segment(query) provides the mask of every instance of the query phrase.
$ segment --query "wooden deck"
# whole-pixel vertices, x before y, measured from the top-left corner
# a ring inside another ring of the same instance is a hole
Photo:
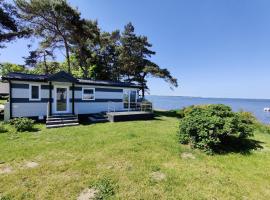
[[[125,112],[109,112],[107,113],[108,119],[111,122],[127,121],[136,120],[147,120],[152,119],[154,118],[154,114],[153,112],[137,111],[131,111],[127,112],[123,111]]]

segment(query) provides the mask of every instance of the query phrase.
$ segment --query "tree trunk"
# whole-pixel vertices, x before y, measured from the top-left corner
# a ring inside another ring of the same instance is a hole
[[[146,82],[145,78],[147,74],[145,73],[144,72],[141,79],[142,87],[142,99],[144,99],[145,95],[145,90]]]
[[[142,88],[142,99],[144,99],[145,95],[145,87],[143,83]]]
[[[64,40],[64,43],[66,52],[66,56],[68,67],[68,73],[71,74],[71,66],[70,61],[69,48],[66,40]]]
[[[46,61],[46,56],[45,51],[43,55],[45,69],[45,74],[47,75],[49,73],[48,70],[49,72],[48,67]]]

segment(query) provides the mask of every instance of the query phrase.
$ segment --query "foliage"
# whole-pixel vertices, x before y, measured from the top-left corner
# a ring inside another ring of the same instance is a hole
[[[0,200],[11,200],[13,199],[9,196],[0,196]]]
[[[168,82],[173,86],[176,87],[178,86],[177,79],[173,77],[167,69],[163,69],[155,63],[150,60],[151,56],[155,55],[156,53],[150,49],[153,45],[148,42],[148,38],[145,36],[137,36],[135,33],[135,29],[132,23],[128,23],[124,28],[124,32],[122,33],[121,40],[121,48],[119,57],[121,68],[121,72],[125,79],[130,82],[134,81],[139,83],[142,88],[142,94],[143,98],[146,90],[148,89],[146,84],[147,82],[146,77],[151,76],[161,78]]]
[[[33,130],[34,122],[34,120],[27,118],[15,118],[11,120],[10,119],[10,124],[14,126],[16,130],[20,132],[29,131]]]
[[[17,12],[17,11],[16,7],[9,3],[4,1],[5,0],[0,0],[0,48],[6,47],[1,43],[9,42],[17,38],[21,38],[30,35],[31,31],[23,26],[23,24]]]
[[[28,52],[30,55],[26,57],[24,57],[25,61],[25,65],[33,68],[38,66],[41,72],[40,74],[51,74],[52,72],[52,70],[50,69],[57,69],[57,67],[55,65],[54,68],[50,68],[53,65],[49,66],[47,58],[49,57],[54,58],[53,53],[53,52],[46,49],[36,49],[38,50]],[[55,63],[57,62],[52,62]],[[41,61],[42,59],[42,63]]]
[[[89,78],[90,76],[89,72],[92,66],[96,64],[97,62],[97,56],[96,49],[98,48],[100,31],[99,29],[96,21],[87,20],[83,19],[79,19],[76,21],[74,21],[72,29],[71,39],[71,43],[72,47],[71,49],[77,65],[76,68],[79,67],[83,74],[82,74],[84,78]]]
[[[8,131],[6,127],[1,123],[0,126],[0,133],[4,133]]]
[[[0,63],[0,75],[2,76],[6,75],[11,72],[25,72],[29,71],[22,65],[20,65],[4,62],[6,63]]]
[[[108,178],[103,178],[105,179],[102,179],[96,182],[93,186],[98,192],[96,197],[95,198],[96,200],[100,200],[107,199],[115,194],[115,191],[116,185],[112,180]]]
[[[68,72],[71,72],[70,63],[70,44],[71,28],[74,22],[78,21],[80,17],[80,13],[75,9],[70,6],[65,0],[44,0],[46,1],[34,0],[29,1],[25,0],[15,0],[16,4],[20,12],[20,16],[25,20],[34,31],[34,34],[42,39],[41,43],[41,47],[46,49],[50,48],[52,51],[56,48],[65,48],[65,54],[68,64]]]
[[[246,138],[252,135],[253,127],[253,121],[250,114],[242,112],[237,113],[233,112],[230,107],[221,104],[219,105],[195,106],[189,111],[185,115],[180,124],[179,139],[181,143],[185,144],[190,143],[193,147],[201,149],[209,153],[213,153],[216,149],[217,151],[219,147],[228,137]]]
[[[121,72],[121,68],[119,58],[121,47],[121,43],[120,38],[121,40],[121,35],[119,30],[116,30],[110,33],[108,32],[101,33],[100,38],[100,47],[97,52],[98,58],[98,64],[99,68],[96,72],[100,74],[98,78],[101,79],[106,80],[120,81],[122,76]]]
[[[53,62],[46,62],[46,69],[44,68],[44,64],[42,63],[37,63],[33,69],[29,70],[29,73],[34,74],[53,74],[65,69],[60,63],[52,61]]]

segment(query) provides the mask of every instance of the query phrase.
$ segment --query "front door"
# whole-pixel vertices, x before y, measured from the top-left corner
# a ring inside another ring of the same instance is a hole
[[[57,86],[55,89],[55,112],[58,113],[66,113],[68,112],[69,104],[69,100],[68,102],[69,97],[68,96],[68,91],[69,93],[68,87],[61,86]]]
[[[135,90],[124,90],[123,97],[124,109],[131,110],[135,110],[137,107],[137,91]]]

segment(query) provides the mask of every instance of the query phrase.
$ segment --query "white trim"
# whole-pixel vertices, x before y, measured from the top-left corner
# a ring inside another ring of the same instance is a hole
[[[87,101],[94,101],[95,99],[95,88],[86,87],[82,87],[82,98],[81,96],[82,100]],[[84,96],[84,90],[88,90],[86,89],[91,90],[93,90],[93,94],[94,98],[92,99],[85,99]]]
[[[41,99],[41,85],[39,84],[29,84],[29,101],[40,101]],[[38,88],[38,98],[37,99],[33,99],[32,96],[32,86],[38,86],[39,90]]]
[[[54,113],[69,113],[69,105],[70,107],[69,102],[70,104],[69,95],[69,86],[55,85],[54,86]],[[57,88],[63,88],[67,89],[67,92],[66,105],[67,103],[66,107],[66,111],[57,111]]]

